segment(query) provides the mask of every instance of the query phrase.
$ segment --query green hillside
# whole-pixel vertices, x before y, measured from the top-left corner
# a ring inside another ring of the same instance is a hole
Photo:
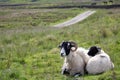
[[[84,8],[82,9],[79,8],[51,9],[35,9],[33,8],[31,9],[24,7],[22,9],[16,8],[13,9],[8,7],[1,7],[0,10],[0,80],[72,80],[75,78],[71,77],[67,77],[61,74],[61,68],[63,63],[63,59],[60,57],[59,50],[57,47],[63,40],[71,40],[75,41],[78,45],[78,46],[86,48],[86,49],[93,45],[100,46],[111,58],[115,66],[114,70],[108,71],[105,73],[97,75],[89,75],[87,74],[83,76],[79,77],[79,80],[83,79],[86,80],[119,80],[120,78],[120,10],[119,8],[109,9],[93,9],[97,11],[96,12],[95,14],[89,17],[83,21],[68,27],[57,29],[59,28],[53,28],[53,25],[64,21],[70,19],[78,14],[79,14],[89,9]]]

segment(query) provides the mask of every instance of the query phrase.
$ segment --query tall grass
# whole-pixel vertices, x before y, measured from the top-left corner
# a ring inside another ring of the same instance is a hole
[[[47,27],[52,23],[59,23],[59,19],[66,19],[65,15],[67,17],[71,16],[72,17],[84,10],[74,9],[60,9],[51,11],[44,12],[42,9],[43,12],[39,12],[30,14],[25,14],[26,16],[25,17],[21,16],[20,17],[18,16],[14,18],[10,18],[10,19],[3,18],[4,22],[0,20],[0,23],[2,23],[5,25],[9,23],[11,23],[11,27],[6,27],[8,26],[0,28],[0,76],[0,80],[17,80],[15,79],[22,80],[73,80],[74,78],[61,75],[61,68],[63,63],[63,59],[60,58],[59,50],[57,47],[61,41],[66,40],[72,40],[76,42],[79,46],[83,47],[88,48],[93,45],[95,45],[99,46],[109,54],[112,60],[115,65],[115,67],[114,71],[109,71],[103,74],[97,75],[86,75],[82,77],[77,78],[79,79],[90,80],[119,80],[120,78],[120,70],[119,72],[120,64],[119,54],[120,46],[120,31],[119,33],[120,27],[120,18],[119,20],[120,14],[119,15],[120,11],[119,9],[104,9],[102,10],[98,9],[96,13],[85,20],[81,22],[74,25],[72,25],[68,27],[59,29],[51,27]],[[39,22],[39,17],[40,17],[42,21],[49,19],[49,20],[44,23],[47,25],[43,25],[43,23],[39,23],[39,25],[33,25],[31,26],[30,24],[26,25],[22,24],[22,20],[27,22],[30,20],[33,22],[38,20]],[[35,21],[34,19],[30,19],[32,18],[26,19],[31,15],[36,17]],[[54,19],[58,19],[55,22],[54,21]],[[19,24],[15,23],[19,21]],[[5,17],[8,15],[7,13]],[[6,24],[3,23],[6,22]]]

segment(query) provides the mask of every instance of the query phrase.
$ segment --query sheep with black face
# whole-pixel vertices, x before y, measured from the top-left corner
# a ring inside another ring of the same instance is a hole
[[[102,49],[95,46],[92,46],[89,50],[88,55],[91,56],[91,57],[88,62],[86,66],[86,70],[87,70],[89,74],[99,74],[114,68],[114,65],[111,60],[108,54],[106,53],[102,50],[100,50]]]
[[[61,50],[60,51],[61,58],[62,57],[66,58],[64,59],[64,63],[62,69],[62,74],[74,76],[79,75],[83,75],[84,73],[85,61],[84,61],[82,56],[80,55],[79,54],[79,53],[84,52],[85,49],[81,48],[78,48],[76,43],[74,42],[69,41],[66,41],[62,42],[59,46]]]

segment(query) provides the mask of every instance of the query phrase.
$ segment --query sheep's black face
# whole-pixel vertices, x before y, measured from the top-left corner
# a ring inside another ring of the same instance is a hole
[[[69,42],[63,42],[58,46],[61,48],[60,55],[63,57],[69,55],[71,48],[71,43]]]
[[[96,46],[92,46],[89,50],[88,55],[90,56],[94,56],[102,49]]]

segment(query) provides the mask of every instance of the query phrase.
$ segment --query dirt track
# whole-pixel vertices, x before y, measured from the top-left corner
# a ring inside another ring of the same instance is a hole
[[[53,26],[59,28],[66,27],[70,25],[74,24],[81,21],[85,19],[96,12],[97,11],[92,11],[90,10],[85,12],[81,14],[80,14],[77,16],[73,18],[72,19],[62,23],[55,25]]]

